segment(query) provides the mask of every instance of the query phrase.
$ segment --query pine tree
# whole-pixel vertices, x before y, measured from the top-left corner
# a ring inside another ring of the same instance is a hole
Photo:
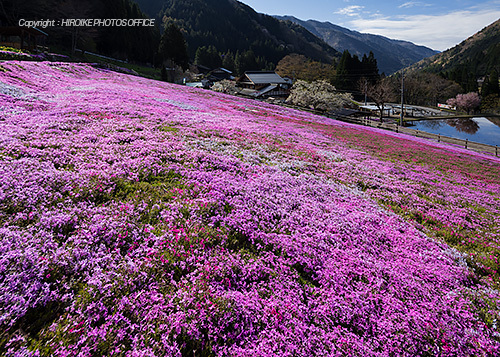
[[[209,61],[207,61],[208,57],[208,50],[206,46],[201,46],[199,47],[198,47],[195,53],[195,58],[194,63],[197,65],[208,66],[205,64]]]
[[[159,47],[159,53],[161,54],[163,61],[171,60],[176,64],[180,66],[185,70],[188,68],[189,63],[189,59],[185,40],[181,32],[176,25],[172,23],[167,26],[163,35],[162,36]]]
[[[345,89],[348,87],[349,83],[349,75],[348,71],[349,63],[351,59],[351,56],[348,50],[345,50],[337,66],[336,72],[335,83],[336,87],[340,89]]]
[[[233,72],[235,72],[236,68],[235,63],[235,59],[233,54],[231,51],[227,51],[223,56],[222,65],[224,68],[229,70]]]
[[[362,77],[363,77],[367,78],[369,82],[373,84],[377,82],[380,79],[379,72],[377,61],[372,51],[370,51],[369,55],[364,54],[361,63]]]
[[[485,81],[481,89],[481,94],[483,97],[487,97],[489,95],[496,95],[494,94],[500,95],[499,78],[498,72],[496,70],[492,70],[489,75],[485,78]]]

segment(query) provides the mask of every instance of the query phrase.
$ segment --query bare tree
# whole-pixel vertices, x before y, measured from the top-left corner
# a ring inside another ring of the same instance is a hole
[[[375,104],[380,112],[380,121],[383,122],[383,116],[385,104],[395,99],[395,90],[392,82],[389,78],[385,78],[374,84],[368,84],[367,91],[368,95]]]
[[[358,89],[364,96],[364,104],[366,105],[368,93],[368,89],[369,83],[368,79],[366,77],[362,77],[357,83]]]

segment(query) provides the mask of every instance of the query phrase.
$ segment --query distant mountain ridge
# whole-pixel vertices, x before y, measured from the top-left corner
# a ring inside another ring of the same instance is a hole
[[[303,54],[309,58],[326,63],[331,63],[334,58],[340,58],[340,53],[301,26],[281,21],[271,16],[255,12],[252,8],[236,0],[136,0],[141,9],[149,15],[162,21],[173,21],[182,31],[186,39],[190,55],[193,59],[196,49],[203,46],[214,46],[219,51],[223,53],[230,51],[234,54],[252,50],[256,57],[264,58],[267,63],[277,64],[279,60],[288,54],[295,53]]]
[[[285,21],[289,21],[302,26],[340,52],[347,50],[353,55],[357,55],[359,57],[372,51],[377,59],[379,70],[387,74],[391,74],[401,69],[409,66],[423,59],[434,55],[439,52],[426,47],[417,45],[410,42],[390,39],[383,36],[357,32],[328,22],[321,22],[314,20],[310,20],[304,21],[292,16],[275,16],[275,18]]]

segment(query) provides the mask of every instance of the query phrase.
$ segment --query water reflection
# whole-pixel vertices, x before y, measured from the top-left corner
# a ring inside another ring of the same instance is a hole
[[[446,125],[446,122],[442,120],[427,120],[429,121],[424,120],[423,121],[417,122],[411,122],[410,126],[417,126],[419,123],[422,127],[436,130]],[[418,129],[421,130],[423,129]]]
[[[486,117],[487,120],[499,127],[500,127],[500,118],[498,117]]]
[[[500,145],[500,117],[491,117],[487,118],[483,117],[476,117],[467,119],[461,118],[434,120],[415,121],[409,125],[414,129],[465,140],[474,141],[491,145]]]
[[[445,122],[449,125],[455,128],[460,132],[462,132],[470,134],[476,134],[480,127],[478,123],[475,121],[469,118],[465,119],[449,119]]]
[[[480,128],[479,124],[473,120],[469,118],[465,119],[457,118],[441,120],[433,120],[417,122],[423,127],[435,130],[437,130],[447,125],[448,125],[454,128],[459,132],[471,134],[475,134]]]

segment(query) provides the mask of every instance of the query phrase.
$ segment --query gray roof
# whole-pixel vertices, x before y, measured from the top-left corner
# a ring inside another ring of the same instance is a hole
[[[266,87],[255,93],[256,98],[257,97],[265,94],[271,91],[276,89],[279,86],[275,85],[270,85]]]
[[[255,96],[255,95],[257,92],[257,90],[253,89],[245,88],[241,88],[243,89],[238,89],[238,93],[243,95],[250,96]]]
[[[252,82],[255,84],[285,84],[287,83],[284,79],[274,72],[245,72],[245,74],[250,80]]]

